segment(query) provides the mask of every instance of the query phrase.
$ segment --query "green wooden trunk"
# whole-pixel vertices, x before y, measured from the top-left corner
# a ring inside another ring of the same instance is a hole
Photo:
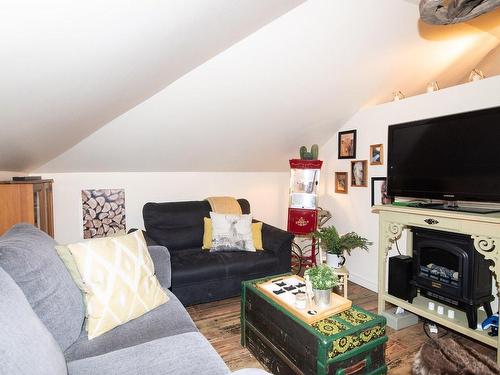
[[[256,288],[256,284],[270,278],[247,281],[242,283],[241,316],[241,343],[248,348],[257,359],[274,374],[336,375],[363,374],[382,374],[387,372],[385,361],[385,344],[387,340],[385,333],[386,321],[384,317],[368,312],[354,305],[348,310],[325,319],[311,325],[305,323],[277,304]]]

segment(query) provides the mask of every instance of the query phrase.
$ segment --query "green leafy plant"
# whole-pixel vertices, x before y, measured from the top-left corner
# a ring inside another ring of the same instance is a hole
[[[314,289],[325,290],[331,289],[338,284],[338,277],[329,266],[325,264],[322,264],[317,266],[307,269],[304,274],[308,276]]]
[[[334,226],[331,226],[322,228],[314,233],[314,236],[320,240],[320,246],[328,252],[326,253],[341,255],[346,252],[351,256],[351,251],[356,248],[360,248],[366,251],[368,250],[368,246],[372,245],[373,243],[354,232],[350,232],[340,236]]]

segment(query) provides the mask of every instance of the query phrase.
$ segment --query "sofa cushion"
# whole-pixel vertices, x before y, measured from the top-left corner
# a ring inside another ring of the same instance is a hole
[[[204,227],[203,218],[209,216],[210,206],[207,201],[192,201],[188,202],[146,203],[143,208],[143,216],[145,228],[149,236],[159,244],[168,248],[171,253],[179,249],[189,248],[201,246],[202,242]]]
[[[68,363],[68,375],[119,375],[189,375],[196,374],[223,375],[231,372],[210,344],[200,333],[191,332],[159,339],[135,346],[93,357]]]
[[[0,373],[7,375],[28,374],[51,375],[66,374],[66,364],[61,349],[53,337],[34,312],[20,288],[4,270],[0,267]]]
[[[17,224],[0,238],[0,266],[11,276],[21,289],[35,312],[51,333],[59,344],[63,351],[71,345],[78,337],[81,331],[84,319],[84,309],[82,295],[65,266],[55,251],[56,242],[46,234],[30,224]]]
[[[239,215],[221,214],[210,211],[210,215],[212,223],[212,251],[242,250],[249,251],[256,251],[253,241],[252,234],[252,219],[251,215]]]
[[[83,280],[87,309],[88,322],[87,326],[89,339],[95,338],[119,325],[123,324],[144,314],[167,302],[168,298],[155,276],[154,264],[149,254],[147,246],[141,230],[118,237],[103,237],[67,245],[77,265]]]
[[[68,361],[72,361],[88,357],[100,355],[113,351],[140,344],[163,337],[189,332],[196,332],[197,329],[186,310],[175,296],[168,289],[166,292],[169,298],[169,302],[160,306],[144,315],[101,335],[89,341],[84,329],[76,342],[63,353]]]
[[[201,281],[216,280],[222,280],[236,276],[244,279],[253,275],[267,272],[272,274],[274,269],[276,269],[278,260],[274,254],[266,251],[254,252],[237,252],[233,251],[225,252],[209,252],[201,250],[201,248],[185,249],[180,252],[175,252],[171,254],[172,273],[172,284],[174,287],[186,284],[197,283]]]
[[[261,251],[263,250],[262,237],[262,228],[263,222],[253,222],[251,225],[253,243],[256,250]],[[212,247],[212,222],[210,218],[204,218],[204,230],[202,250],[210,250]]]

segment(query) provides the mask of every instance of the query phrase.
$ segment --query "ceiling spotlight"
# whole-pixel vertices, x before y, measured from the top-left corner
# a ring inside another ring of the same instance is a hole
[[[439,90],[439,86],[437,82],[438,81],[434,81],[427,84],[427,93],[437,91]]]
[[[398,92],[393,92],[393,101],[397,101],[401,100],[405,98],[405,95],[400,91],[396,91]]]
[[[469,76],[469,81],[472,82],[481,80],[485,78],[483,73],[479,68],[478,70],[477,68],[472,70]]]

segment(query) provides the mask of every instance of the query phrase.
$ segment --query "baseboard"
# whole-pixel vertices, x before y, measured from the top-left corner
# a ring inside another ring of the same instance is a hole
[[[349,276],[349,281],[350,281],[368,289],[375,292],[378,292],[378,287],[377,283],[375,283],[363,277],[356,274],[350,273]]]

